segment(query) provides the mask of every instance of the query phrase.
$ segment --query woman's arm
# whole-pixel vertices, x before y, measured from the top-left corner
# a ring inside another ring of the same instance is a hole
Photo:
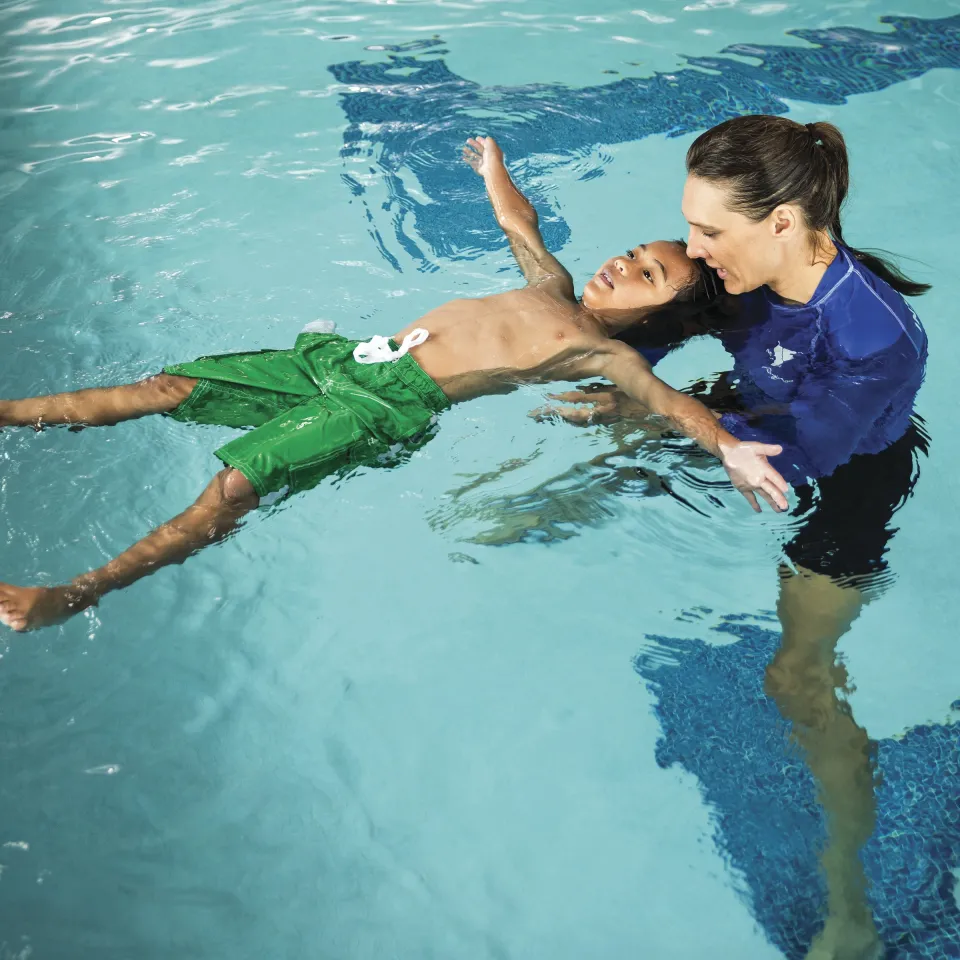
[[[532,205],[514,184],[505,166],[502,152],[494,139],[489,137],[469,138],[463,150],[464,160],[483,178],[497,221],[507,238],[519,266],[529,283],[542,283],[549,280],[559,281],[563,295],[573,299],[575,295],[572,278],[568,272],[546,248],[539,230],[537,213]]]

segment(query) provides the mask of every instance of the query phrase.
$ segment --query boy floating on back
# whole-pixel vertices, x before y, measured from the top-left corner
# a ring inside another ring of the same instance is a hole
[[[734,485],[758,511],[757,493],[776,509],[785,509],[787,484],[766,458],[780,453],[780,446],[736,440],[700,402],[674,390],[653,375],[649,363],[615,336],[672,301],[706,297],[704,275],[679,244],[665,240],[641,245],[605,262],[576,298],[571,276],[544,246],[534,209],[513,184],[494,139],[475,138],[464,149],[464,158],[483,179],[492,205],[528,286],[489,297],[449,301],[394,336],[360,343],[330,333],[302,332],[292,349],[207,357],[166,368],[163,373],[138,383],[0,403],[0,426],[110,425],[151,414],[166,414],[183,421],[252,429],[215,451],[224,466],[192,506],[102,567],[56,587],[20,587],[0,583],[0,621],[20,632],[55,623],[98,603],[101,597],[227,536],[265,496],[303,491],[343,467],[381,462],[426,440],[438,415],[453,404],[530,384],[603,377],[721,460]]]

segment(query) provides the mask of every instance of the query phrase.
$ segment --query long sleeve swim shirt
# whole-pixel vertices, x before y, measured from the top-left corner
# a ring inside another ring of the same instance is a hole
[[[743,411],[724,414],[721,424],[738,439],[780,444],[784,451],[770,461],[793,486],[829,475],[854,455],[877,453],[899,439],[906,432],[925,370],[928,340],[919,319],[900,294],[856,259],[848,249],[838,245],[838,251],[808,304],[785,303],[766,286],[738,297],[738,318],[714,332],[734,359],[732,376]],[[665,350],[642,351],[655,363]]]

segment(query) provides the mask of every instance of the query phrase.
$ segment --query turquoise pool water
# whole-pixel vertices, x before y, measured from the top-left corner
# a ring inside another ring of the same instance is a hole
[[[801,958],[818,926],[824,896],[816,865],[822,821],[811,780],[761,682],[778,637],[776,565],[790,518],[751,515],[715,469],[675,448],[643,447],[638,463],[674,489],[587,463],[616,449],[611,429],[577,430],[526,418],[545,391],[528,389],[451,410],[434,440],[400,469],[367,472],[258,514],[237,537],[180,567],[163,570],[66,625],[29,636],[0,635],[0,957],[578,958]],[[777,112],[838,123],[849,140],[855,181],[844,229],[851,243],[903,253],[908,271],[935,287],[918,305],[932,350],[919,408],[933,440],[888,556],[897,579],[842,639],[854,715],[876,743],[878,825],[864,851],[873,907],[890,958],[960,956],[959,653],[953,564],[960,435],[955,428],[955,221],[960,141],[960,2],[644,2],[644,9],[559,0],[200,3],[194,4],[1,2],[0,396],[127,382],[197,354],[287,346],[306,321],[332,318],[348,336],[392,332],[443,300],[504,290],[517,280],[478,183],[459,163],[456,146],[469,132],[496,132],[520,184],[538,203],[547,235],[580,282],[625,242],[684,235],[679,207],[684,151],[696,132],[733,112]],[[103,430],[0,433],[0,580],[54,583],[104,561],[189,503],[218,465],[210,453],[231,431],[154,419]],[[729,365],[717,343],[693,342],[658,369],[677,386]]]

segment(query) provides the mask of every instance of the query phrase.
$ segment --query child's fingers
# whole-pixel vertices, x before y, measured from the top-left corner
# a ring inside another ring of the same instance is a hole
[[[778,512],[785,512],[788,506],[788,503],[784,495],[771,480],[765,480],[759,491],[771,506]]]
[[[777,444],[767,444],[758,442],[754,442],[752,445],[756,452],[765,456],[776,456],[782,453],[783,449],[781,445]]]
[[[791,488],[790,485],[775,468],[769,466],[768,476],[773,485],[783,494],[788,493]]]

